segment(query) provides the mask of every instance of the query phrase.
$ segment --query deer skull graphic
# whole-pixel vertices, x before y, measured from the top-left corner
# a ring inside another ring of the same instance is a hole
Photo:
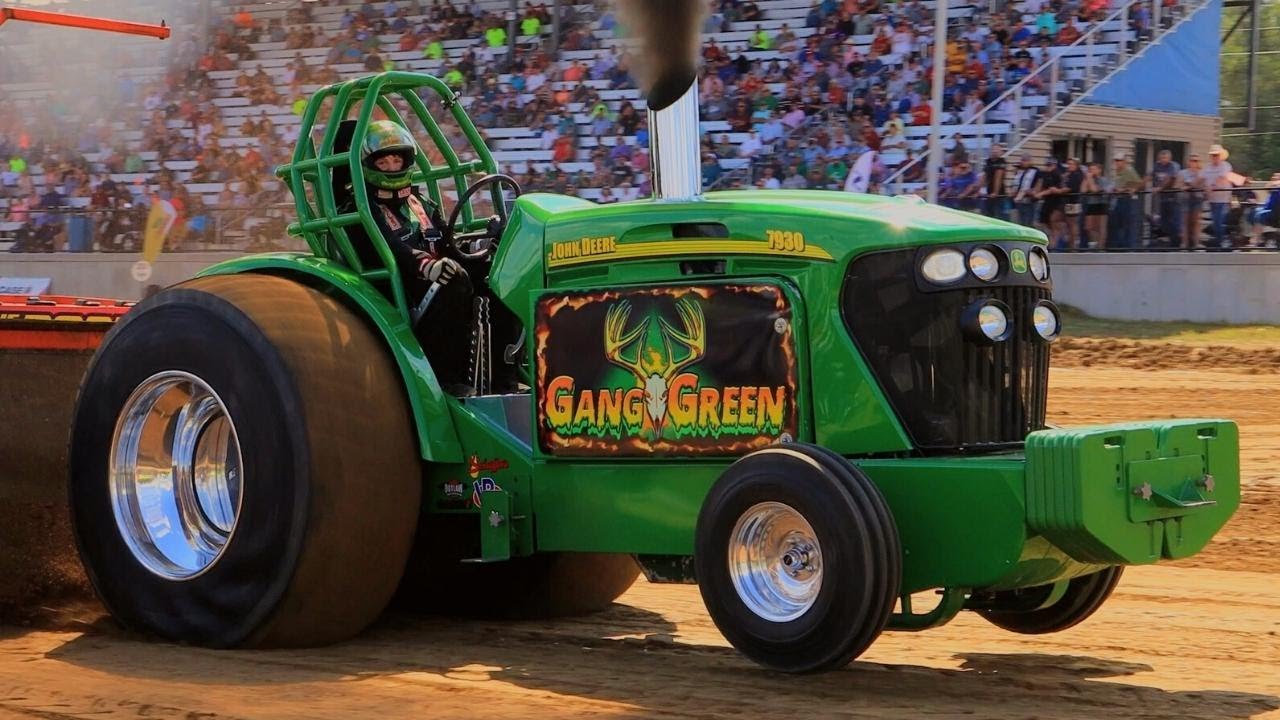
[[[644,391],[645,411],[652,423],[655,441],[661,436],[666,417],[669,386],[672,380],[683,370],[699,361],[705,353],[705,321],[701,310],[692,298],[684,297],[676,301],[676,310],[682,326],[678,329],[661,316],[656,318],[657,343],[662,347],[637,347],[632,359],[628,348],[639,340],[645,340],[651,325],[655,322],[653,317],[627,330],[631,309],[630,301],[622,300],[607,309],[605,325],[605,353],[610,362],[631,372],[639,382]]]

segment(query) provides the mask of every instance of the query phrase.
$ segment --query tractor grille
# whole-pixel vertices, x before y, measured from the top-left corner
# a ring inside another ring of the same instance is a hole
[[[916,447],[929,452],[979,451],[1019,445],[1030,431],[1044,428],[1050,345],[1038,339],[1030,319],[1037,301],[1051,297],[1049,288],[1023,279],[1019,282],[945,289],[927,287],[917,278],[916,249],[875,253],[860,258],[851,265],[842,297],[844,319],[851,334]],[[974,301],[986,298],[1002,301],[1012,309],[1013,336],[1003,342],[985,345],[965,337],[961,327],[961,313]]]

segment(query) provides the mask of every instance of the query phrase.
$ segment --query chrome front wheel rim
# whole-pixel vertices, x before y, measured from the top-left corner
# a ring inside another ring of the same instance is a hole
[[[222,556],[234,532],[243,496],[243,463],[235,426],[222,400],[205,381],[188,372],[163,371],[144,380],[126,400],[113,433],[109,471],[110,498],[117,529],[137,560],[149,571],[168,580],[187,580],[203,574]]]
[[[752,506],[738,520],[730,534],[728,556],[731,580],[741,601],[756,615],[771,622],[788,622],[799,618],[813,606],[821,589],[822,575],[821,549],[815,533],[806,519],[791,506],[777,502],[763,502]]]

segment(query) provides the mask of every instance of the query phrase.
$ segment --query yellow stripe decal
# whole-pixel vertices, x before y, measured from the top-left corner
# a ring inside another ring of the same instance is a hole
[[[824,248],[808,243],[802,251],[771,249],[767,241],[749,240],[708,240],[682,239],[678,240],[617,244],[613,251],[575,257],[548,257],[548,267],[552,269],[585,264],[632,259],[643,259],[700,255],[750,255],[807,259],[830,262],[835,260]]]

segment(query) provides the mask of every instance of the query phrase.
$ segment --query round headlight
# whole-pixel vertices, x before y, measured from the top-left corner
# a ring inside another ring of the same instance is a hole
[[[937,284],[948,284],[953,283],[963,278],[966,272],[965,257],[960,251],[952,249],[942,249],[933,252],[927,256],[921,266],[921,272],[926,279]]]
[[[1052,304],[1046,301],[1042,301],[1034,307],[1032,314],[1032,322],[1037,334],[1044,340],[1051,342],[1057,338],[1062,328],[1057,310]]]
[[[1008,306],[994,299],[980,299],[969,305],[964,312],[961,319],[962,331],[971,340],[986,344],[1007,340],[1013,335],[1013,329]]]
[[[979,327],[983,335],[993,341],[1002,339],[1008,332],[1009,326],[1007,314],[996,305],[985,305],[979,310],[978,319]]]
[[[985,248],[977,248],[970,253],[968,259],[968,266],[971,272],[979,279],[985,281],[992,281],[999,273],[1000,267],[999,262],[994,252]]]
[[[1048,278],[1048,260],[1044,251],[1038,248],[1032,248],[1028,254],[1028,264],[1031,275],[1037,280],[1043,282]]]

